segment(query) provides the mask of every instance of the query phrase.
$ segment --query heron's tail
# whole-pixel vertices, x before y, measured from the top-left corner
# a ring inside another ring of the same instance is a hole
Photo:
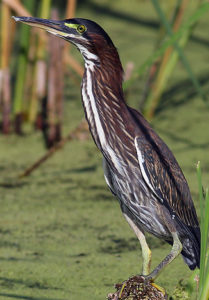
[[[201,236],[199,227],[192,227],[188,226],[188,229],[189,233],[186,238],[182,239],[182,242],[183,248],[181,253],[185,262],[189,267],[192,271],[193,270],[197,267],[200,268],[200,242]]]

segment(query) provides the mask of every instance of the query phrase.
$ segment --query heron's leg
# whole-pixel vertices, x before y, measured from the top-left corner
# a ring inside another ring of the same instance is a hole
[[[146,240],[144,233],[140,230],[130,218],[127,214],[123,213],[125,217],[131,228],[132,228],[136,235],[139,240],[140,244],[141,244],[142,252],[143,263],[142,268],[142,275],[147,275],[150,273],[151,259],[151,251],[148,246]]]
[[[182,244],[176,232],[172,232],[173,242],[172,250],[171,251],[163,260],[147,277],[148,279],[152,279],[152,280],[156,279],[156,278],[160,273],[164,267],[165,267],[171,262],[181,253],[182,249]]]

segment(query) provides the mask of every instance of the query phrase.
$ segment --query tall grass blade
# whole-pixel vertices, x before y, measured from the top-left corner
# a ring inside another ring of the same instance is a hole
[[[192,27],[202,16],[208,12],[209,12],[209,3],[204,3],[196,10],[194,14],[188,18],[178,31],[175,33],[167,40],[149,57],[148,58],[140,67],[136,73],[134,74],[130,80],[124,83],[124,89],[125,89],[129,88],[134,81],[140,76],[144,73],[144,71],[154,63],[158,57],[162,56],[166,49],[174,44],[184,33],[186,31]]]
[[[198,188],[199,192],[200,208],[201,218],[200,230],[201,228],[201,252],[200,269],[200,283],[204,275],[205,255],[204,246],[204,242],[203,238],[204,234],[204,214],[203,197],[203,193],[202,180],[202,176],[201,171],[200,162],[198,162],[197,167],[197,168]]]
[[[194,74],[188,61],[182,50],[182,49],[176,41],[173,44],[180,57],[185,68],[192,82],[198,93],[202,98],[205,102],[206,98],[205,94],[203,91],[199,82]],[[159,4],[158,0],[152,0],[153,5],[160,18],[161,21],[164,25],[168,34],[168,35],[172,37],[173,33],[172,28],[164,14]]]
[[[149,91],[146,100],[144,103],[143,112],[145,116],[149,121],[153,116],[159,102],[160,102],[160,98],[167,83],[178,60],[179,56],[178,52],[172,47],[168,47],[163,56],[161,60],[158,64],[159,66],[156,72],[155,78],[152,82],[151,86],[149,87]],[[189,0],[183,0],[178,8],[173,21],[173,31],[176,32],[179,28],[184,18],[185,12],[190,11],[195,7],[188,7]],[[184,47],[188,40],[191,30],[186,30],[179,40],[179,46]]]
[[[20,24],[20,32],[19,36],[20,50],[21,51],[18,58],[17,75],[15,85],[14,102],[13,107],[14,119],[15,131],[18,135],[22,133],[22,131],[23,109],[24,89],[25,88],[26,74],[28,56],[30,35],[31,28],[28,26],[23,25],[25,24]],[[35,6],[35,2],[34,0],[30,0],[30,1],[25,0],[23,3],[28,11],[33,12]]]
[[[209,298],[209,261],[208,257],[209,253],[208,245],[209,237],[208,239],[209,221],[209,196],[208,189],[206,190],[205,201],[204,214],[204,220],[203,224],[204,228],[204,232],[202,238],[204,245],[203,253],[204,257],[204,263],[203,267],[204,267],[203,277],[201,278],[200,279],[200,300],[208,300]]]
[[[32,92],[32,96],[29,111],[29,121],[34,124],[37,119],[38,114],[41,100],[45,97],[46,93],[46,76],[47,68],[45,60],[46,56],[46,33],[43,31],[41,31],[38,36],[38,42],[36,60],[34,70],[34,80]],[[40,12],[39,16],[41,17],[39,18],[49,18],[50,8],[51,4],[51,0],[43,0],[41,3]]]
[[[150,93],[152,93],[152,87],[154,87],[153,84],[155,82],[159,72],[159,65],[162,64],[162,59],[158,58],[152,65],[149,69],[148,74],[145,76],[147,77],[143,90],[140,102],[140,108],[144,108],[145,104],[145,101],[148,102],[147,98],[148,98]],[[176,1],[170,1],[166,4],[166,8],[165,12],[166,16],[170,21],[171,19],[171,24],[173,24],[176,22],[176,18],[180,19],[178,18],[179,13],[179,8],[182,1],[189,1],[187,0],[178,0],[176,4]],[[156,42],[155,49],[158,49],[161,45],[166,35],[165,28],[161,23],[160,26],[156,39]],[[168,50],[169,49],[167,49],[164,55],[165,57]],[[124,82],[126,79],[124,75],[124,77]],[[177,32],[178,28],[174,31]],[[131,76],[130,76],[127,80],[131,78]]]
[[[205,196],[204,198],[203,192],[202,181],[202,177],[200,165],[200,162],[198,162],[197,169],[197,173],[199,192],[200,201],[201,215],[201,222],[200,226],[201,232],[201,248],[200,267],[199,288],[199,295],[198,299],[201,300],[208,300],[209,292],[209,286],[208,282],[209,278],[209,261],[207,257],[207,250],[209,238],[208,239],[209,225],[209,195],[208,190],[207,188]]]

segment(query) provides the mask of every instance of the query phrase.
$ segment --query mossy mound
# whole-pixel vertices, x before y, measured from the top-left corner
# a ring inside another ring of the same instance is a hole
[[[158,289],[155,285],[153,285],[151,281],[147,281],[143,276],[133,276],[126,281],[121,284],[116,284],[115,287],[117,291],[115,293],[111,294],[108,295],[108,300],[143,300],[147,299],[152,300],[163,300],[167,299],[167,295],[162,291]]]

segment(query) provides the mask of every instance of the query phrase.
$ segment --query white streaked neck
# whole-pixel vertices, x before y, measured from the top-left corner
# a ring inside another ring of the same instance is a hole
[[[82,95],[83,103],[86,114],[87,119],[91,130],[92,135],[93,135],[98,147],[100,147],[104,148],[106,144],[106,139],[103,127],[101,122],[97,105],[97,100],[94,95],[92,84],[92,71],[93,73],[95,67],[95,63],[91,60],[85,59],[85,70],[86,74],[82,84]]]
[[[89,51],[88,50],[87,48],[79,44],[77,46],[81,53],[84,59],[85,63],[85,64],[86,67],[90,66],[94,67],[92,66],[96,63],[100,63],[98,62],[100,61],[98,56]]]

